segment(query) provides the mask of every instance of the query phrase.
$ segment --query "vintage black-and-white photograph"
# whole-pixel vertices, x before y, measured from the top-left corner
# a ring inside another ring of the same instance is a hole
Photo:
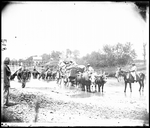
[[[39,2],[41,1],[25,2],[13,2],[3,3],[5,5],[1,9],[1,97],[1,126],[149,126],[149,35],[149,2],[85,2]]]

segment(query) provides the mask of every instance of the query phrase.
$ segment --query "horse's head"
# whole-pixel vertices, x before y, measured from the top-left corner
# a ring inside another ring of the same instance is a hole
[[[119,75],[125,77],[128,73],[128,72],[121,70],[117,73],[119,73]]]

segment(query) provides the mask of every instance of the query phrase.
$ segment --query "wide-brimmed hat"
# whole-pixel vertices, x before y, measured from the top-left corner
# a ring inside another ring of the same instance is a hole
[[[87,66],[90,66],[90,64],[87,64]]]

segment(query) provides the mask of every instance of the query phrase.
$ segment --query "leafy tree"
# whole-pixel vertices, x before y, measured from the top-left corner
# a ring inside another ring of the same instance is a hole
[[[116,58],[115,51],[115,47],[110,45],[104,45],[103,49],[104,51],[105,56],[106,54],[106,63],[105,61],[106,65],[111,66],[117,65],[116,64]]]
[[[101,52],[93,52],[90,54],[88,54],[82,58],[83,61],[82,62],[85,64],[89,63],[94,67],[98,68],[99,67],[103,67],[110,66],[108,67],[119,65],[125,65],[131,63],[136,56],[135,50],[133,49],[132,48],[132,44],[129,42],[128,42],[125,44],[118,43],[117,45],[104,45],[103,48],[103,52],[99,51]],[[79,61],[81,62],[81,60]]]
[[[123,50],[123,54],[122,59],[123,57],[126,61],[125,65],[126,64],[127,64],[133,61],[136,57],[137,56],[134,49],[132,49],[132,44],[129,42],[128,42],[124,45]]]
[[[31,57],[28,57],[25,61],[28,66],[31,66],[33,63],[33,56],[29,56]]]
[[[66,49],[66,58],[70,57],[72,53],[73,52],[69,49]]]
[[[77,58],[78,58],[80,54],[79,50],[75,50],[71,53],[73,54],[75,60],[77,60]]]
[[[59,60],[61,53],[62,52],[56,51],[52,51],[51,55],[49,56],[52,58],[54,59],[52,60]]]
[[[51,57],[50,56],[49,54],[44,53],[42,56],[42,60],[43,64],[49,62]]]

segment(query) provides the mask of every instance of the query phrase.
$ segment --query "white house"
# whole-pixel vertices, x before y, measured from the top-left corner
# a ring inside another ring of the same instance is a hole
[[[42,63],[42,57],[38,56],[34,57],[33,58],[34,65],[36,65],[40,63],[41,61]]]

